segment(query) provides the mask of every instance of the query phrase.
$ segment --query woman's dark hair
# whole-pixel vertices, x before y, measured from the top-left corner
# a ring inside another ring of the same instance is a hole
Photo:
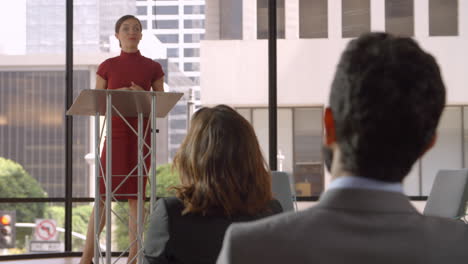
[[[140,27],[140,32],[142,29],[142,25],[140,20],[136,17],[132,15],[125,15],[121,17],[120,17],[117,21],[115,25],[115,33],[119,33],[120,28],[124,21],[128,20],[129,19],[133,19],[137,21]]]
[[[212,108],[203,107],[195,113],[192,119],[188,133],[174,159],[173,168],[178,171],[181,179],[181,185],[175,188],[177,197],[182,200],[185,206],[184,214],[191,213],[199,213],[206,215],[221,213],[227,216],[238,215],[254,215],[264,211],[272,198],[271,187],[271,176],[261,152],[257,138],[253,129],[249,122],[234,110],[226,105],[219,105]]]
[[[384,33],[368,33],[350,42],[341,57],[332,85],[330,100],[330,107],[332,111],[336,130],[336,139],[341,152],[341,161],[343,169],[357,176],[372,178],[389,182],[400,182],[408,173],[413,165],[429,146],[435,135],[436,130],[445,102],[445,89],[437,62],[431,55],[422,50],[412,38],[394,36]]]

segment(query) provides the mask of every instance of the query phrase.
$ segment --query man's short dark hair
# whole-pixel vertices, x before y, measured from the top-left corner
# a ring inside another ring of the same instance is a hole
[[[445,101],[445,89],[436,60],[429,54],[423,51],[415,41],[410,38],[393,36],[385,33],[368,33],[350,42],[341,57],[332,85],[330,100],[330,107],[333,113],[336,130],[336,139],[341,151],[341,161],[343,169],[357,176],[367,177],[389,182],[401,181],[408,173],[415,162],[422,155],[433,139]]]

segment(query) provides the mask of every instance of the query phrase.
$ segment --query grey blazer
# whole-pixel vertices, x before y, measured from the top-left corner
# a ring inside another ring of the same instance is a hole
[[[382,264],[392,263],[405,264],[433,264],[468,263],[468,226],[461,221],[424,216],[417,212],[406,196],[400,193],[359,189],[333,189],[324,193],[317,206],[298,213],[287,213],[248,223],[233,224],[226,232],[223,246],[217,264],[304,263],[333,264],[337,263]]]
[[[228,218],[222,214],[210,216],[204,216],[197,214],[193,214],[181,215],[184,208],[183,202],[174,197],[169,198],[162,198],[157,201],[153,213],[150,217],[148,230],[145,235],[144,250],[144,264],[179,263],[215,263],[220,250],[221,250],[224,234],[229,225],[234,222],[247,221],[254,220],[282,212],[281,204],[276,200],[271,201],[268,208],[265,208],[265,212],[255,216],[234,216]]]

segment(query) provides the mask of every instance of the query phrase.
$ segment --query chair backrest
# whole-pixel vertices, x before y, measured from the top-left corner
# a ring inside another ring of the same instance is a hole
[[[291,183],[289,175],[285,172],[277,171],[272,171],[272,190],[274,198],[278,200],[282,207],[284,212],[289,211],[294,211],[294,197],[291,190]]]
[[[448,218],[459,218],[466,214],[466,207],[468,199],[468,172],[467,168],[462,170],[440,170],[437,175],[434,182],[423,213],[425,215],[432,216],[436,216]]]

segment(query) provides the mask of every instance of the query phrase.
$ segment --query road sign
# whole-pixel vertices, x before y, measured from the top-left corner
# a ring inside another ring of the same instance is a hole
[[[36,226],[34,236],[34,240],[37,241],[56,241],[58,237],[58,235],[56,227],[56,221],[52,219],[36,219]]]
[[[63,252],[64,250],[64,243],[60,241],[30,241],[30,252]]]

